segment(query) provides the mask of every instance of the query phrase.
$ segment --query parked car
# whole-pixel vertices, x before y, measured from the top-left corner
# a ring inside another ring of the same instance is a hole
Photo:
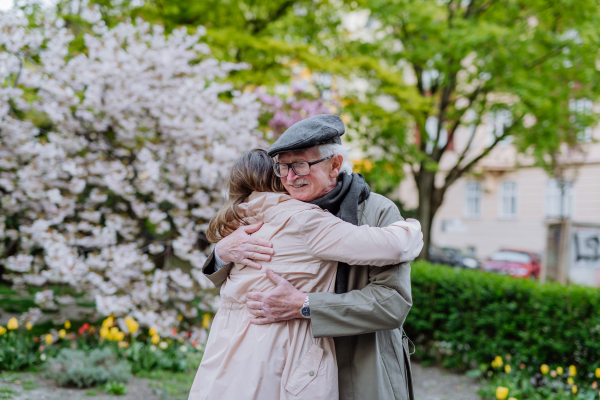
[[[525,278],[533,278],[538,279],[540,274],[541,264],[540,257],[534,252],[523,250],[507,249],[503,249],[494,253],[485,261],[483,269],[487,271],[501,273],[510,275],[514,277]]]
[[[432,244],[429,248],[429,262],[436,263],[467,268],[475,269],[479,267],[479,261],[472,257],[465,255],[460,249],[447,247],[440,247]]]

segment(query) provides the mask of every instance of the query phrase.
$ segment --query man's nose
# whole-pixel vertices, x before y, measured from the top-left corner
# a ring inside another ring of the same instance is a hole
[[[289,182],[293,182],[294,180],[298,178],[298,174],[297,176],[295,172],[294,172],[292,168],[289,168],[287,177],[286,178]]]

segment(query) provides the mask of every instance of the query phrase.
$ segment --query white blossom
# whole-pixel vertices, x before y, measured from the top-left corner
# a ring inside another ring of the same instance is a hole
[[[213,311],[219,299],[198,289],[210,287],[200,270],[207,256],[197,246],[208,221],[222,203],[224,179],[233,162],[243,151],[264,145],[258,126],[260,106],[254,94],[235,92],[226,80],[228,73],[248,66],[221,62],[212,57],[206,43],[202,43],[203,27],[194,35],[181,28],[166,36],[162,28],[145,22],[123,23],[109,29],[102,21],[98,9],[84,4],[79,17],[95,25],[84,38],[86,52],[69,53],[69,45],[75,37],[61,24],[47,23],[30,28],[27,20],[14,12],[0,12],[0,236],[17,252],[0,259],[5,268],[5,277],[17,285],[66,285],[95,299],[100,314],[130,315],[146,326],[156,326],[163,335],[179,325],[178,313],[193,319],[199,312],[192,302],[199,296],[201,310]],[[36,293],[35,303],[46,309],[73,302],[72,298],[55,297],[50,289]],[[170,267],[164,260],[174,256],[191,264],[191,273]],[[7,217],[12,225],[6,228]]]

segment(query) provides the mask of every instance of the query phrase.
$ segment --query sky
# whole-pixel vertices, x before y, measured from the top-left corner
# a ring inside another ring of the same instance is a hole
[[[12,8],[13,2],[13,0],[0,0],[0,11],[5,10]]]

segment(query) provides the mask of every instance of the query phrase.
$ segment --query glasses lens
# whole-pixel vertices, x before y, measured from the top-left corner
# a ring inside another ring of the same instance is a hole
[[[286,177],[288,174],[288,166],[285,164],[275,164],[274,167],[274,169],[276,176],[281,177]]]
[[[297,162],[292,164],[292,166],[296,175],[300,176],[307,175],[310,173],[310,167],[308,163],[309,162]]]

